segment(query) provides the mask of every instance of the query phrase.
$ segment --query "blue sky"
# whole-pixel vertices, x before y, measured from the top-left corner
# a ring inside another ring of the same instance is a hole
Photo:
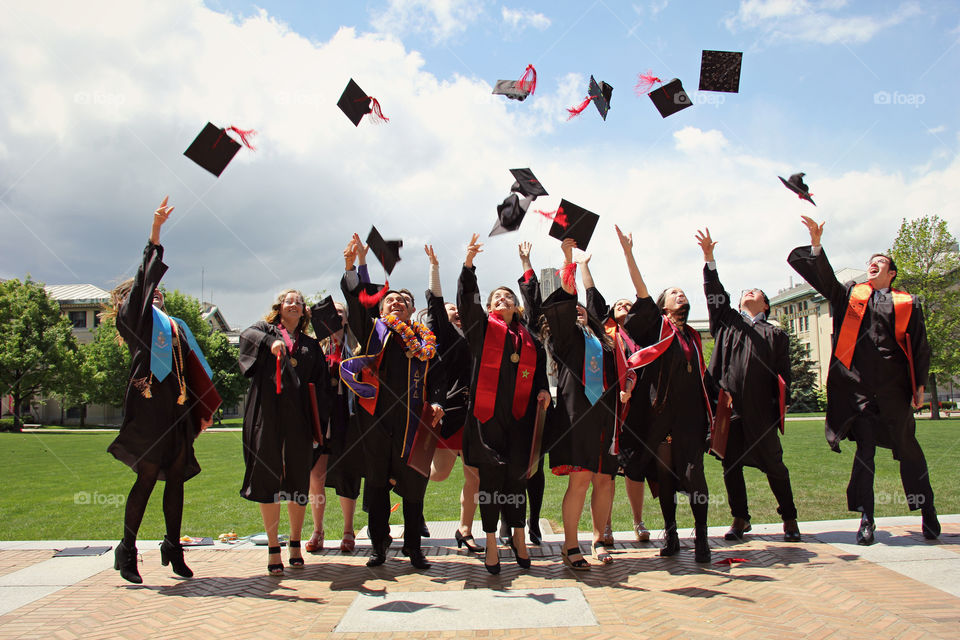
[[[444,292],[451,298],[470,233],[487,234],[512,181],[508,168],[531,167],[550,193],[534,206],[552,211],[563,197],[601,215],[590,250],[596,282],[609,299],[631,294],[613,224],[635,233],[639,265],[651,291],[681,285],[692,299],[694,316],[704,315],[696,229],[711,227],[722,277],[731,291],[759,285],[772,294],[789,284],[788,251],[807,241],[800,214],[827,221],[824,245],[835,267],[861,266],[872,251],[889,247],[902,219],[936,212],[960,235],[960,88],[960,6],[955,2],[847,2],[840,0],[489,2],[458,0],[380,0],[368,3],[98,0],[82,4],[40,0],[0,5],[0,278],[31,276],[51,284],[90,283],[107,288],[135,270],[156,204],[167,194],[177,209],[162,238],[171,268],[163,282],[198,297],[213,298],[232,325],[247,326],[287,287],[338,292],[345,241],[376,224],[386,238],[403,237],[405,250],[390,283],[422,292],[428,270],[421,246],[430,241],[438,250]],[[532,240],[536,268],[560,262],[559,243],[547,237],[547,220],[530,213],[519,232],[490,238],[477,266],[482,289],[517,281],[517,242]],[[255,153],[244,149],[217,180],[181,155],[206,122],[257,129]],[[700,56],[703,49],[744,51],[740,94],[697,92]],[[663,120],[646,97],[633,94],[637,74],[648,69],[665,80],[679,76],[696,105]],[[350,76],[380,101],[390,123],[351,125],[334,105]],[[613,85],[612,109],[605,123],[592,107],[570,122],[564,109],[583,99],[590,74]],[[529,62],[538,68],[538,91],[522,104],[489,94],[496,79],[518,79]],[[818,207],[800,202],[776,178],[804,170]]]

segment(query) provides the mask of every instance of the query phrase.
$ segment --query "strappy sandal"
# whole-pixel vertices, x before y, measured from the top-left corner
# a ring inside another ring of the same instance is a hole
[[[271,563],[267,565],[268,574],[272,576],[284,576],[284,566],[282,562],[278,563]],[[281,554],[281,546],[276,546],[274,547],[268,547],[268,554],[269,556]]]
[[[609,546],[602,540],[593,543],[593,557],[599,562],[604,565],[608,565],[612,563],[613,559],[606,547]]]
[[[318,530],[314,530],[309,540],[304,544],[304,550],[311,553],[319,551],[323,549],[324,543],[325,533],[323,529]]]
[[[580,554],[582,553],[579,547],[575,547],[567,550],[561,550],[561,553],[563,564],[576,571],[584,571],[588,570],[592,567],[589,562],[582,558],[578,560],[571,560],[569,556]]]
[[[637,542],[650,542],[650,532],[645,526],[645,524],[642,520],[634,524],[634,529],[636,537]]]
[[[303,568],[305,563],[303,557],[292,557],[292,555],[289,559],[289,563],[292,568]],[[299,540],[289,540],[288,543],[288,547],[290,550],[295,549],[300,549],[301,545]]]
[[[347,532],[345,532],[342,539],[340,544],[339,549],[342,553],[350,553],[354,551],[355,547],[355,534]]]
[[[611,526],[607,525],[604,530],[601,540],[605,546],[614,546],[615,542]]]

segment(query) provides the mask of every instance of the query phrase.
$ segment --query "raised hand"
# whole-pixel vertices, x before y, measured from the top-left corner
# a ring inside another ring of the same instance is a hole
[[[159,245],[159,233],[162,226],[167,220],[174,207],[168,205],[168,196],[165,196],[159,207],[155,210],[152,225],[150,237],[150,242],[155,245]]]
[[[434,250],[432,245],[424,245],[424,250],[430,261],[431,265],[439,265],[438,259],[436,258]]]
[[[355,235],[351,238],[343,252],[345,263],[345,270],[349,271],[353,268],[357,255],[357,234],[353,234]]]
[[[366,256],[369,249],[369,245],[364,244],[360,238],[358,234],[354,233],[354,240],[356,244],[356,250],[358,262],[361,266],[366,264]]]
[[[483,243],[478,242],[479,234],[473,233],[467,248],[466,258],[464,263],[468,268],[472,267],[475,256],[483,251],[482,247]]]
[[[567,238],[562,241],[561,247],[564,257],[564,265],[569,264],[573,262],[572,255],[573,251],[576,247],[576,241],[572,238]]]
[[[575,257],[575,262],[583,267],[588,265],[592,257],[592,254],[582,253],[576,258]]]
[[[532,243],[526,241],[519,243],[518,248],[519,256],[522,261],[529,261],[531,253],[532,247]]]
[[[705,232],[698,230],[697,232],[696,239],[702,250],[705,262],[714,262],[714,248],[718,242],[713,241],[708,228],[705,228]]]
[[[801,216],[803,224],[806,226],[810,234],[811,244],[813,246],[819,246],[821,243],[821,239],[825,222],[819,224],[811,218],[807,216]]]
[[[632,253],[633,249],[633,244],[632,233],[626,235],[621,231],[617,225],[615,225],[615,229],[618,236],[619,241],[625,253]]]

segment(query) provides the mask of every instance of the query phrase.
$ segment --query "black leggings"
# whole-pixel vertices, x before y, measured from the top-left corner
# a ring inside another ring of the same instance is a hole
[[[160,465],[142,460],[138,465],[137,479],[130,491],[125,507],[123,541],[128,546],[135,546],[138,532],[150,497],[159,475]],[[166,537],[176,543],[180,537],[184,498],[184,482],[183,478],[187,449],[185,445],[172,464],[164,470],[166,477],[163,498],[163,511],[166,529]]]

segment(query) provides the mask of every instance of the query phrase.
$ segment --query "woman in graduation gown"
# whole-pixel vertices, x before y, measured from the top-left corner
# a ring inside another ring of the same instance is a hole
[[[486,543],[485,566],[490,573],[497,574],[500,570],[496,536],[498,520],[502,517],[512,529],[511,547],[520,568],[529,568],[530,560],[524,539],[525,491],[538,404],[545,408],[551,401],[545,369],[545,352],[520,320],[516,295],[508,287],[497,287],[488,297],[486,313],[481,304],[473,260],[483,249],[476,233],[471,239],[459,280],[457,300],[465,335],[475,362],[473,390],[464,439],[465,462],[479,469],[478,500]]]
[[[660,552],[660,556],[673,556],[680,548],[676,520],[676,492],[681,491],[689,494],[695,522],[695,561],[708,563],[711,557],[707,536],[708,491],[703,468],[703,456],[707,450],[712,416],[705,379],[706,373],[699,336],[686,322],[689,304],[682,290],[676,287],[665,290],[655,302],[650,296],[634,259],[632,234],[626,235],[616,228],[637,295],[624,324],[625,331],[636,341],[638,349],[627,361],[631,367],[640,369],[637,386],[633,394],[631,412],[639,412],[639,430],[624,429],[620,439],[621,462],[630,478],[645,477],[658,483],[660,504],[665,523],[666,543]]]
[[[159,231],[173,210],[166,197],[154,214],[151,233],[137,275],[111,291],[111,306],[100,317],[115,317],[118,340],[126,344],[131,354],[131,373],[124,399],[124,418],[118,435],[108,448],[109,452],[136,472],[137,477],[125,505],[123,538],[115,549],[115,567],[124,579],[139,584],[142,580],[137,568],[136,538],[150,496],[157,480],[164,480],[163,510],[166,529],[166,535],[161,545],[161,559],[163,566],[171,563],[175,574],[190,578],[193,574],[185,562],[179,539],[184,499],[184,482],[199,473],[200,468],[194,453],[193,441],[197,433],[207,428],[212,422],[212,415],[201,416],[198,425],[190,411],[196,400],[192,392],[195,381],[188,379],[186,360],[192,350],[205,367],[206,362],[186,324],[163,313],[163,295],[157,286],[168,267],[163,262],[163,248],[159,243]]]
[[[575,264],[571,258],[576,242],[569,237],[562,244],[564,259],[560,287],[543,301],[542,312],[549,331],[548,343],[559,366],[557,417],[553,428],[558,437],[550,443],[550,464],[554,475],[569,477],[562,505],[564,532],[563,563],[576,570],[589,569],[590,565],[581,555],[577,534],[587,490],[593,483],[591,502],[594,556],[605,565],[613,561],[603,538],[603,530],[610,510],[611,486],[619,465],[615,453],[614,442],[620,406],[620,387],[614,345],[595,317],[589,317],[584,306],[578,305],[575,286]]]
[[[327,421],[329,379],[326,361],[316,339],[304,333],[311,318],[300,291],[289,289],[280,294],[264,318],[242,332],[239,347],[239,362],[241,370],[251,381],[244,412],[243,445],[245,472],[240,495],[259,504],[268,540],[268,572],[272,575],[283,575],[278,534],[281,502],[286,500],[290,525],[289,562],[292,568],[302,568],[304,563],[300,547],[300,540],[308,496],[315,429]]]

